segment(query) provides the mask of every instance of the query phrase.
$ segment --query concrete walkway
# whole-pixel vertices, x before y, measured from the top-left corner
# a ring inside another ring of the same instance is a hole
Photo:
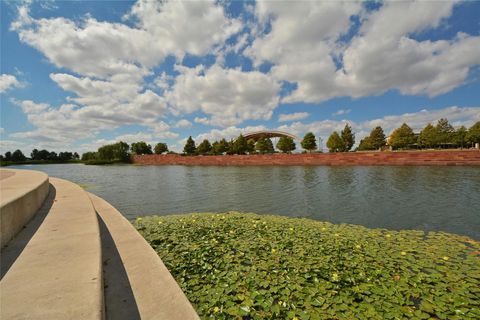
[[[103,283],[102,278],[100,234],[95,211],[88,195],[77,185],[65,180],[51,178],[50,182],[56,191],[56,196],[43,221],[19,255],[15,249],[19,247],[17,243],[23,240],[23,232],[13,239],[7,248],[2,251],[2,261],[4,256],[8,260],[10,255],[18,255],[0,282],[1,308],[1,319],[103,319]]]
[[[104,227],[102,234],[102,244],[104,244],[104,263],[106,319],[161,319],[180,320],[199,319],[196,313],[188,300],[157,254],[136,230],[128,220],[112,206],[104,200],[90,193],[89,195]]]
[[[76,184],[62,179],[50,178],[49,189],[41,207],[30,221],[1,251],[0,310],[0,319],[130,319],[165,319],[180,320],[199,319],[194,309],[156,253],[128,221],[113,207],[101,198],[86,192]],[[12,174],[4,174],[2,169],[3,182],[7,182],[17,176],[32,174],[32,171],[15,170]],[[1,194],[6,184],[1,183]],[[20,206],[17,213],[22,214]]]

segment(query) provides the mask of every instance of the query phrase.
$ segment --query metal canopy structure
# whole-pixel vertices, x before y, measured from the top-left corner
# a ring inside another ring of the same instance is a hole
[[[295,140],[299,140],[300,139],[296,136],[285,132],[279,131],[271,131],[266,130],[262,131],[259,131],[248,133],[244,135],[245,139],[249,140],[252,139],[256,141],[257,141],[263,138],[282,137],[289,137]]]

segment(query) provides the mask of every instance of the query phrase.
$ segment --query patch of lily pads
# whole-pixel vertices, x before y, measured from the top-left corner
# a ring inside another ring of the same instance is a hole
[[[306,219],[229,212],[221,214],[198,214],[142,217],[133,224],[157,252],[193,305],[202,319],[472,319],[480,319],[480,243],[467,237],[440,232],[406,231],[393,231],[382,229],[371,229],[356,225],[334,224]]]

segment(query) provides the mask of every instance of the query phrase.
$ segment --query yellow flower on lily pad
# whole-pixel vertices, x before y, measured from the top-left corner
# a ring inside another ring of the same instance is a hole
[[[335,282],[339,280],[339,275],[337,273],[333,273],[331,278],[333,282],[334,280]]]
[[[450,260],[449,259],[449,257],[448,256],[444,256],[442,259],[446,261]]]
[[[220,308],[216,306],[213,310],[214,313],[218,313],[220,310]]]
[[[271,251],[273,253],[277,252],[276,251],[276,249],[272,248]]]
[[[294,231],[294,228],[289,228],[290,231]]]
[[[361,246],[357,244],[355,247],[356,249],[360,249],[361,247]]]
[[[159,226],[161,224],[163,224],[163,221],[158,221]]]
[[[401,255],[406,255],[407,254],[404,250],[403,252],[402,250]]]

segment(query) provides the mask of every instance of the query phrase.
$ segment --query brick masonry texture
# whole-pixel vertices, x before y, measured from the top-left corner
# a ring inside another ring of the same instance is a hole
[[[134,164],[145,165],[184,165],[207,166],[243,166],[284,165],[296,166],[311,165],[340,166],[367,166],[371,165],[414,166],[480,166],[480,151],[476,150],[458,150],[456,151],[413,151],[391,152],[360,152],[342,153],[284,154],[254,155],[231,155],[209,156],[186,156],[170,154],[168,155],[136,155],[132,157]]]

